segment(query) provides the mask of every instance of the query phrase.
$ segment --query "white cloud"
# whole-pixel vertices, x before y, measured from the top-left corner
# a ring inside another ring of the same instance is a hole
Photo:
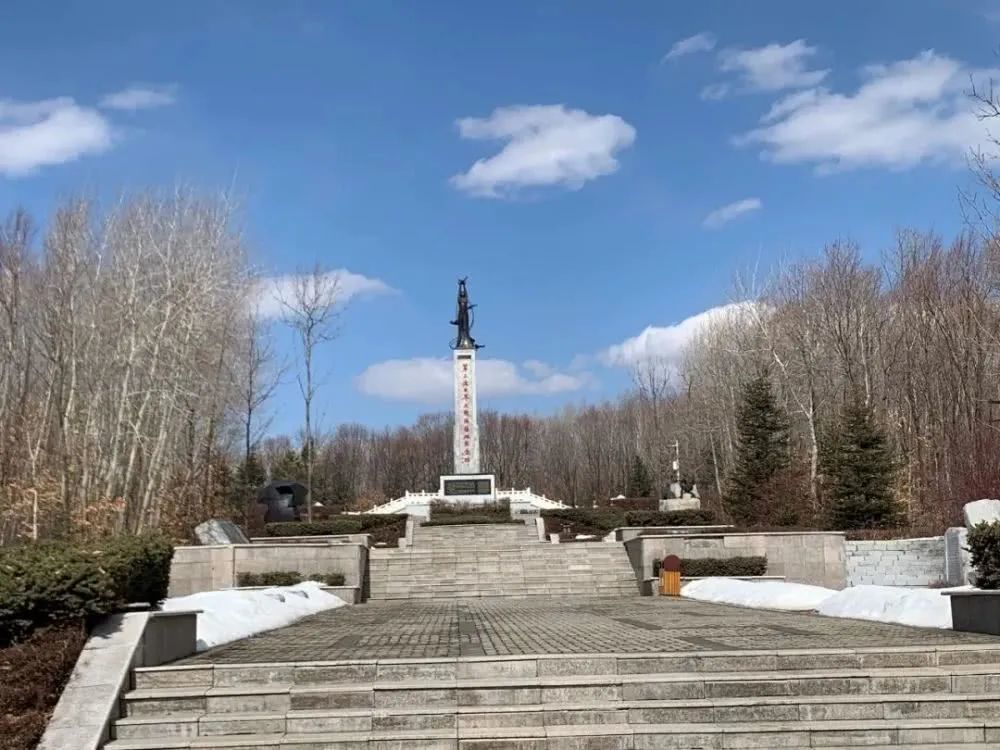
[[[130,111],[168,106],[176,102],[176,93],[177,87],[173,85],[133,85],[123,90],[109,94],[102,98],[100,105],[105,108]]]
[[[290,299],[300,275],[295,274],[262,277],[258,285],[255,300],[259,314],[264,318],[280,318],[285,311],[280,299]],[[343,268],[326,273],[326,277],[337,284],[337,294],[341,304],[347,303],[351,298],[368,295],[388,293],[394,291],[390,286],[381,280],[354,273]]]
[[[758,198],[747,198],[726,205],[714,210],[707,215],[703,221],[703,226],[710,229],[716,229],[733,220],[748,213],[756,211],[762,208],[762,201]]]
[[[710,32],[701,32],[680,40],[674,43],[669,51],[664,55],[663,60],[672,60],[684,56],[697,53],[710,51],[716,47],[716,36]]]
[[[477,161],[465,172],[452,177],[451,182],[455,187],[475,196],[496,198],[516,192],[519,188],[561,185],[571,189],[579,189],[588,181],[614,172],[618,169],[617,152],[631,145],[635,138],[635,129],[623,119],[613,114],[597,115],[559,105],[517,105],[498,108],[487,118],[461,118],[457,123],[461,137],[466,139],[507,141],[499,153]]]
[[[821,172],[867,166],[907,168],[926,161],[963,162],[969,149],[985,143],[986,131],[976,117],[966,92],[970,77],[988,76],[991,72],[972,70],[946,56],[927,50],[911,59],[862,69],[863,82],[854,93],[835,93],[824,87],[815,87],[791,94],[777,101],[762,119],[760,126],[737,139],[737,144],[759,144],[764,158],[783,163],[814,163]]]
[[[751,90],[764,91],[774,91],[792,88],[799,88],[817,85],[826,77],[828,70],[807,70],[808,60],[816,53],[817,48],[808,45],[802,38],[785,45],[774,43],[757,48],[744,50],[723,50],[720,54],[720,70],[737,74],[745,86]]]
[[[34,102],[17,102],[0,99],[0,173],[11,177],[29,174],[41,167],[70,162],[86,155],[104,152],[112,147],[113,137],[111,124],[96,110],[77,105],[72,98],[62,97]]]
[[[704,325],[744,309],[747,303],[733,303],[714,307],[667,326],[647,326],[641,333],[620,343],[609,347],[599,354],[603,363],[610,366],[630,367],[649,359],[660,359],[670,362],[676,362],[686,346]]]
[[[720,100],[724,98],[730,93],[731,87],[728,83],[721,82],[711,84],[704,87],[700,93],[700,99],[709,101]]]
[[[356,387],[365,394],[393,400],[434,404],[451,402],[453,395],[453,363],[451,358],[427,358],[389,360],[371,365],[356,378]],[[479,397],[525,395],[548,395],[579,390],[591,383],[588,374],[570,374],[557,372],[542,363],[530,360],[521,367],[508,360],[483,358],[476,361],[478,391]]]

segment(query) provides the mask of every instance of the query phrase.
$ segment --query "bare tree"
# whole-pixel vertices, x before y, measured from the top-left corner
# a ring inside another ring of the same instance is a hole
[[[312,408],[318,385],[314,365],[314,359],[317,347],[334,339],[337,335],[336,324],[339,317],[339,304],[341,300],[340,280],[336,272],[327,271],[317,264],[308,272],[296,274],[288,281],[288,288],[279,288],[277,293],[284,312],[284,319],[296,335],[302,354],[302,367],[298,381],[304,405],[304,445],[307,483],[307,512],[310,522],[313,516],[312,483],[315,460],[315,449]]]
[[[234,376],[238,384],[241,409],[241,422],[243,434],[243,459],[245,463],[249,462],[258,442],[270,425],[270,418],[261,414],[263,407],[273,396],[281,380],[285,368],[277,359],[267,328],[268,322],[261,316],[259,307],[251,301],[243,321],[244,330],[242,334]]]

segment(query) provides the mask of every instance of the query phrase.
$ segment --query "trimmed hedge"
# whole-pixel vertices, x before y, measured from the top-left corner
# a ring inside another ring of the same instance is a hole
[[[714,516],[709,510],[697,510],[655,511],[627,511],[624,515],[624,526],[702,526],[714,524]]]
[[[613,509],[621,511],[658,511],[659,507],[659,500],[652,498],[612,498],[608,503]]]
[[[145,602],[155,605],[167,596],[173,547],[166,537],[154,534],[135,537],[119,537],[107,541],[101,550],[58,542],[24,546],[0,550],[0,648],[21,639],[37,628],[54,624],[84,620],[113,612],[130,603]]]
[[[558,509],[544,511],[540,514],[544,520],[546,533],[566,533],[601,536],[605,535],[614,528],[624,525],[624,514],[611,510]]]
[[[1000,589],[1000,522],[982,522],[969,529],[967,541],[972,565],[976,570],[975,584],[979,589],[994,590]]]
[[[451,516],[465,514],[479,516],[497,516],[507,518],[511,516],[509,498],[501,498],[495,501],[480,503],[458,502],[449,502],[445,500],[435,500],[430,503],[430,513],[432,520],[435,516],[442,515]]]
[[[395,546],[399,538],[405,536],[407,514],[360,514],[336,516],[325,520],[269,523],[265,525],[265,535],[273,537],[313,536],[357,534],[363,533],[372,535],[375,542]]]
[[[238,574],[237,579],[238,586],[243,587],[268,586],[291,586],[300,583],[303,579],[301,574],[296,571],[272,571],[260,573],[244,572]]]
[[[292,586],[305,580],[318,581],[329,586],[344,586],[345,576],[341,573],[317,574],[303,575],[297,571],[271,571],[262,573],[256,573],[246,572],[238,574],[237,580],[240,587],[260,586]]]
[[[749,557],[682,559],[681,564],[681,575],[687,577],[734,576],[764,576],[767,571],[767,559],[763,556],[753,556]]]
[[[751,557],[713,558],[682,559],[680,572],[683,577],[744,576],[762,576],[766,574],[767,568],[767,559],[763,556]],[[653,560],[653,575],[658,577],[662,560]]]
[[[693,526],[710,525],[715,521],[712,512],[705,510],[656,511],[629,511],[621,512],[613,508],[592,510],[578,509],[559,509],[543,511],[541,515],[545,521],[547,534],[568,532],[566,533],[602,536],[616,528],[627,526]]]
[[[479,524],[525,524],[524,520],[492,515],[481,515],[463,514],[440,514],[432,515],[430,520],[421,523],[421,527],[447,526],[454,525]]]

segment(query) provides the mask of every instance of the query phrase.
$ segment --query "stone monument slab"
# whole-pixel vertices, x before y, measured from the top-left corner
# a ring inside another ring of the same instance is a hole
[[[1000,500],[994,499],[982,499],[965,504],[963,508],[963,514],[966,526],[970,528],[981,522],[991,522],[1000,520]]]
[[[199,544],[204,545],[250,544],[250,541],[241,529],[232,521],[216,519],[211,519],[196,526],[194,532]]]

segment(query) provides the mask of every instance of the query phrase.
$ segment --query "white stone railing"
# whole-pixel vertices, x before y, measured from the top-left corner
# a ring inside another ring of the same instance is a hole
[[[527,501],[538,507],[555,509],[569,507],[558,501],[547,498],[544,494],[540,495],[533,493],[530,487],[523,490],[497,490],[497,497],[506,497],[513,501]]]
[[[388,514],[402,511],[413,502],[424,500],[429,502],[441,498],[440,493],[422,491],[414,492],[406,491],[404,496],[386,502],[376,506],[365,512],[370,513]],[[540,495],[533,493],[530,487],[522,490],[513,489],[496,491],[496,497],[501,498],[508,498],[512,501],[528,502],[541,509],[552,509],[569,507],[558,501],[547,498],[544,494]]]

